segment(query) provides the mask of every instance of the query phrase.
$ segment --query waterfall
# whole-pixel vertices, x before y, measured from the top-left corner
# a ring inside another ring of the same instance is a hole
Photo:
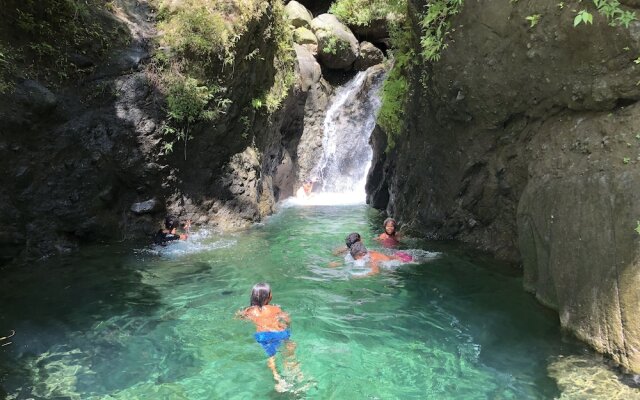
[[[378,93],[384,79],[383,69],[372,67],[366,71],[360,72],[345,85],[338,90],[333,102],[327,111],[324,123],[323,138],[322,142],[323,153],[312,173],[317,180],[322,192],[349,194],[358,197],[359,201],[364,201],[366,177],[372,158],[372,149],[369,143],[369,138],[375,126],[376,116],[381,104]]]

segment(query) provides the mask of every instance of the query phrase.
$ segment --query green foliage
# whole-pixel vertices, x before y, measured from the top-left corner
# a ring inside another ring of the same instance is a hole
[[[450,33],[450,27],[449,18],[459,12],[464,0],[435,0],[428,2],[426,11],[420,22],[422,33],[421,39],[422,55],[425,60],[431,61],[435,61],[439,60],[441,51],[447,47],[445,40],[446,36]]]
[[[530,26],[531,28],[535,27],[538,23],[541,17],[541,15],[539,14],[532,14],[534,15],[527,16],[525,19],[530,22]]]
[[[162,40],[164,45],[168,46],[180,56],[192,56],[207,59],[215,57],[224,58],[224,52],[230,50],[229,37],[231,33],[226,27],[223,16],[219,11],[197,6],[196,2],[187,2],[187,5],[159,23],[158,28],[164,32]]]
[[[11,77],[14,73],[14,63],[13,56],[10,49],[5,47],[0,42],[0,95],[11,91],[13,87],[13,83]]]
[[[265,102],[262,98],[254,98],[251,100],[251,104],[254,109],[258,110],[263,107],[263,106]]]
[[[295,51],[293,47],[293,29],[289,24],[287,17],[284,10],[284,5],[282,1],[275,1],[272,6],[273,8],[273,19],[271,34],[276,45],[276,50],[274,56],[274,65],[276,72],[273,84],[269,89],[264,97],[267,112],[272,113],[279,109],[283,100],[285,99],[296,78],[295,71],[295,62],[296,58]]]
[[[459,12],[464,0],[435,0],[427,3],[424,13],[419,13],[417,24],[420,28],[419,34],[414,27],[414,21],[410,20],[409,3],[402,1],[392,2],[392,11],[396,16],[390,26],[391,51],[393,55],[394,64],[385,81],[381,93],[382,104],[376,122],[386,131],[388,144],[387,151],[394,148],[398,136],[404,127],[405,111],[410,85],[409,79],[410,71],[419,66],[423,73],[423,83],[426,83],[426,68],[421,65],[422,61],[434,62],[439,60],[441,52],[447,45],[445,41],[451,30],[449,18]]]
[[[373,21],[385,19],[391,13],[395,12],[395,1],[377,0],[338,0],[330,6],[329,13],[333,14],[341,21],[350,25],[366,26],[370,26]]]
[[[0,29],[0,52],[4,61],[0,61],[0,91],[7,91],[7,81],[15,79],[18,73],[23,77],[40,79],[52,85],[83,72],[68,61],[69,54],[76,53],[98,58],[104,56],[112,45],[124,40],[125,30],[113,20],[105,19],[102,14],[106,7],[103,1],[93,0],[80,1],[74,0],[5,0],[2,5],[2,23]],[[10,63],[5,62],[10,59]]]
[[[181,140],[184,142],[184,156],[186,161],[187,141],[191,139],[190,132],[192,125],[200,121],[214,120],[225,112],[230,100],[220,96],[226,91],[223,87],[201,85],[195,78],[179,76],[172,76],[170,81],[166,83],[167,91],[167,114],[170,122],[164,127],[164,133],[172,137],[164,147],[165,153],[173,151],[173,142]]]
[[[574,27],[575,27],[581,23],[587,24],[592,24],[593,22],[593,18],[592,14],[591,14],[585,10],[581,10],[576,16],[574,19]]]
[[[272,42],[268,47],[275,48],[272,61],[275,74],[271,87],[255,89],[260,93],[252,102],[252,107],[271,113],[280,107],[295,79],[295,53],[293,47],[292,30],[287,21],[282,0],[267,1],[261,0],[184,0],[177,2],[170,0],[153,0],[158,8],[159,28],[163,33],[158,40],[159,49],[156,53],[150,70],[157,73],[159,82],[167,96],[167,113],[168,121],[164,129],[166,137],[162,153],[170,153],[178,141],[184,142],[186,159],[187,142],[192,138],[194,124],[204,121],[215,122],[229,107],[231,94],[219,83],[233,80],[236,68],[242,63],[263,63],[270,62],[259,43]],[[268,18],[266,28],[262,36],[252,42],[253,50],[246,55],[239,57],[237,48],[241,38],[248,33],[249,26],[263,26],[264,18]],[[248,137],[248,119],[243,121],[243,137]]]
[[[624,157],[623,160],[623,164],[629,164],[630,160],[630,158],[628,157]]]
[[[323,39],[323,48],[322,50],[324,53],[336,55],[338,51],[342,49],[345,44],[340,38],[334,35],[328,35],[324,41]]]
[[[607,18],[608,21],[611,26],[623,26],[628,29],[630,22],[637,20],[635,12],[625,10],[620,7],[620,2],[616,0],[592,0],[599,13]],[[581,10],[574,19],[574,26],[576,26],[583,22],[586,23],[592,23],[592,18],[591,14],[584,10]]]
[[[383,128],[387,135],[387,151],[395,147],[395,139],[399,134],[404,124],[404,109],[409,85],[406,77],[402,74],[401,70],[394,67],[384,82],[382,90],[382,104],[377,119],[377,123]]]
[[[639,235],[640,233],[640,221],[637,221],[637,228],[636,226],[635,230]]]
[[[419,38],[412,28],[410,20],[405,17],[394,21],[390,26],[390,36],[392,47],[391,52],[393,56],[393,65],[384,82],[381,92],[381,106],[377,118],[377,122],[387,134],[387,151],[395,147],[396,138],[404,127],[405,109],[409,86],[408,76],[411,69],[418,64],[418,58],[414,49],[419,48]],[[396,12],[400,15],[408,16],[408,3],[396,3]]]

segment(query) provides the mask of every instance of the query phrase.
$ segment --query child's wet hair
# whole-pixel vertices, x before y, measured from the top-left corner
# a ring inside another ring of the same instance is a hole
[[[360,241],[361,239],[361,237],[359,233],[353,232],[348,235],[345,240],[345,245],[346,243],[347,248],[351,248],[353,244]]]
[[[250,306],[257,306],[261,307],[265,305],[268,301],[271,293],[271,289],[269,283],[257,283],[252,289],[250,300]]]
[[[175,229],[173,228],[178,228],[179,224],[179,222],[177,218],[172,215],[167,215],[165,218],[165,229],[170,230]]]
[[[361,255],[366,255],[368,251],[362,242],[355,242],[350,248],[350,252],[351,256],[355,259],[357,257]]]
[[[392,235],[395,235],[397,226],[397,223],[395,219],[390,217],[388,218],[386,218],[383,223],[383,228],[386,228],[387,224],[392,223],[394,228],[394,231]]]

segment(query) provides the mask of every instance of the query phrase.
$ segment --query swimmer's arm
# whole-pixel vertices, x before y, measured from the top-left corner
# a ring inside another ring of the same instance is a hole
[[[237,311],[234,316],[234,318],[239,319],[248,319],[250,318],[248,314],[249,308],[245,308]]]
[[[377,274],[381,271],[377,262],[373,262],[371,266],[371,271],[366,275],[368,276],[372,276]]]
[[[328,264],[329,267],[333,268],[338,267],[342,265],[342,263],[338,261],[333,261]]]
[[[343,254],[347,253],[348,249],[346,246],[342,246],[342,247],[337,248],[332,251],[332,254],[335,256],[343,255]]]
[[[283,322],[288,326],[290,325],[291,321],[289,314],[281,310],[280,309],[280,313],[278,315],[278,319]]]

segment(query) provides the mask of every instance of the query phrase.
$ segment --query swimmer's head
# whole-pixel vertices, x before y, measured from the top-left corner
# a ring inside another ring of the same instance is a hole
[[[362,257],[366,255],[368,252],[366,248],[362,242],[355,242],[350,248],[350,253],[354,260],[357,260]]]
[[[165,218],[165,229],[170,230],[177,229],[179,225],[179,222],[177,218],[172,215],[167,215]]]
[[[396,233],[396,229],[397,223],[395,219],[391,218],[386,218],[384,221],[383,226],[386,233],[390,236],[394,236]]]
[[[270,285],[267,283],[257,283],[252,289],[250,301],[250,306],[256,306],[261,307],[268,304],[272,298]]]
[[[345,245],[346,243],[347,248],[351,248],[354,243],[361,241],[361,235],[360,237],[359,233],[353,232],[348,235],[345,240]]]

